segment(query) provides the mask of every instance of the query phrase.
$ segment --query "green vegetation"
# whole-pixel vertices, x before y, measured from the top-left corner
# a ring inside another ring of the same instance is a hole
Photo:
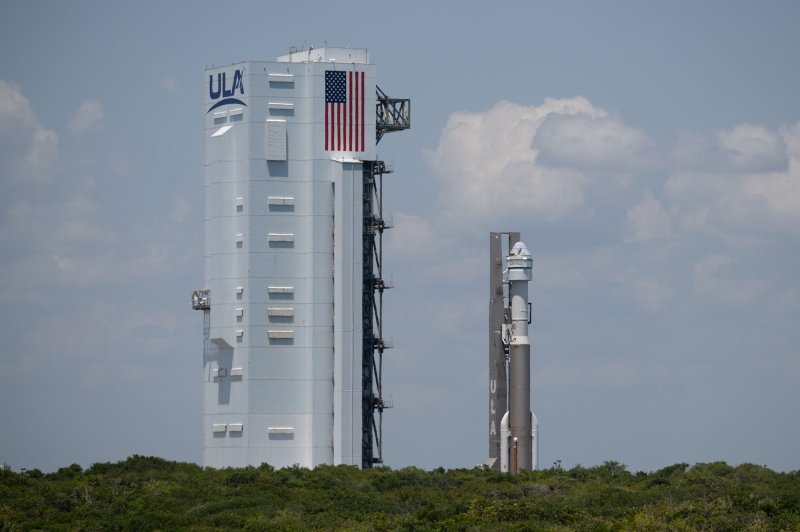
[[[777,473],[763,467],[746,464],[734,468],[724,463],[674,465],[652,473],[630,473],[624,465],[611,461],[595,467],[555,468],[511,477],[481,468],[425,471],[417,468],[361,470],[344,466],[322,466],[312,470],[296,467],[279,470],[268,467],[217,470],[150,457],[134,456],[122,462],[96,464],[86,470],[75,464],[46,475],[36,469],[19,473],[0,468],[0,530],[105,530],[109,529],[172,530],[252,529],[257,530],[343,529],[364,530],[407,529],[537,530],[542,529],[583,530],[745,530],[800,530],[800,472]]]

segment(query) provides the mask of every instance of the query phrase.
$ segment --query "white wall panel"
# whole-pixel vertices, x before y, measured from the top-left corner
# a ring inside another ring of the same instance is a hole
[[[271,253],[265,252],[254,252],[251,256],[250,264],[252,272],[258,272],[266,278],[273,278],[308,277],[308,254],[304,253],[299,253],[292,250],[281,249],[280,252]],[[263,239],[266,240],[266,234]]]
[[[240,182],[246,186],[248,169],[249,165],[247,161],[208,161],[205,166],[205,187],[207,192],[210,187],[220,183],[227,183]]]
[[[213,134],[219,130],[219,126],[207,130],[205,146],[206,159],[207,163],[214,161],[247,161],[250,152],[249,145],[249,137],[248,132],[249,122],[245,121],[241,121],[234,124],[229,123],[225,126],[232,126],[231,129],[221,136],[214,137]]]
[[[253,348],[251,359],[252,374],[264,379],[300,379],[310,373],[311,362],[306,356],[306,352],[303,348],[283,347],[275,347],[271,348]]]
[[[220,468],[231,467],[236,468],[248,466],[248,450],[246,446],[238,446],[236,447],[214,447],[206,448],[204,452],[204,461],[206,466]]]
[[[374,65],[357,65],[368,74],[365,86],[366,149],[364,154],[324,152],[324,70],[353,68],[345,64],[252,62],[207,70],[205,80],[224,71],[230,87],[237,70],[244,72],[244,91],[233,94],[245,104],[224,105],[205,117],[205,287],[211,289],[211,338],[219,338],[225,348],[212,347],[205,361],[204,463],[216,466],[237,466],[267,462],[278,467],[299,463],[310,467],[320,463],[360,463],[360,415],[354,416],[355,408],[360,409],[360,282],[361,270],[360,165],[331,162],[332,157],[374,157]],[[227,431],[223,437],[211,435],[210,421],[243,426],[243,432]],[[285,124],[284,142],[270,142],[270,124]],[[333,183],[336,178],[342,194],[335,225]],[[268,426],[293,426],[292,434],[268,435]],[[268,316],[269,308],[292,308],[291,316]],[[291,330],[291,338],[268,339],[269,331]],[[268,293],[267,286],[292,286],[292,293]],[[269,241],[269,234],[293,234],[292,241]],[[268,203],[269,196],[292,198],[291,204]],[[293,74],[292,83],[274,80],[277,73]],[[211,138],[221,125],[232,126],[225,134]],[[213,369],[226,369],[227,376],[211,378]],[[240,377],[230,377],[233,367],[242,368]],[[235,295],[235,286],[245,287],[241,297]],[[242,247],[236,248],[236,235],[241,233]],[[334,420],[349,418],[334,430]],[[240,117],[231,116],[234,108],[242,109]],[[236,211],[236,198],[241,198],[242,210]],[[236,330],[242,330],[241,342],[236,342]],[[205,112],[213,103],[207,96]],[[334,284],[334,261],[338,277]],[[334,240],[334,224],[339,232]]]
[[[328,303],[316,303],[311,308],[313,313],[312,316],[314,323],[333,323],[334,307],[333,302]]]
[[[245,200],[248,189],[247,183],[234,181],[223,181],[214,183],[205,186],[205,219],[223,216],[242,216],[246,214],[244,211],[240,212],[236,210],[236,198],[241,197]],[[222,165],[214,165],[215,168]]]
[[[306,390],[312,381],[304,380],[276,380],[250,380],[250,412],[255,413],[301,414],[308,411],[310,406],[305,400]]]
[[[206,412],[213,412],[219,414],[235,414],[240,416],[247,412],[248,407],[247,382],[233,380],[228,377],[222,377],[204,383],[204,407]]]
[[[304,182],[282,181],[252,181],[251,188],[252,199],[251,214],[256,215],[267,215],[281,217],[310,214],[309,199],[310,194],[308,184]],[[288,197],[293,199],[293,205],[269,205],[268,200],[269,196],[278,197]]]
[[[274,467],[279,468],[290,467],[295,464],[304,464],[306,461],[304,449],[295,445],[291,445],[287,442],[282,445],[276,445],[268,447],[252,447],[250,453],[250,462],[254,465],[259,465],[262,463],[267,463]]]

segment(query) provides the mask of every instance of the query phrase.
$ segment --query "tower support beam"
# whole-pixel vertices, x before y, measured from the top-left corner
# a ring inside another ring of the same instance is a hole
[[[508,398],[507,347],[502,339],[503,326],[506,321],[506,310],[503,273],[504,268],[503,237],[507,237],[506,250],[510,250],[520,239],[520,232],[491,232],[489,236],[490,249],[489,266],[489,397],[488,405],[489,415],[489,454],[487,465],[498,472],[501,466],[501,421],[508,408]]]
[[[391,407],[383,397],[382,381],[383,353],[389,346],[383,335],[383,292],[390,286],[383,277],[382,237],[385,229],[389,228],[383,217],[383,175],[392,171],[381,161],[364,161],[362,174],[363,184],[363,260],[362,320],[362,467],[371,467],[376,463],[383,463],[382,446],[382,417],[384,409]]]
[[[404,130],[410,128],[410,99],[404,98],[390,98],[376,85],[376,144],[380,141],[385,133]]]

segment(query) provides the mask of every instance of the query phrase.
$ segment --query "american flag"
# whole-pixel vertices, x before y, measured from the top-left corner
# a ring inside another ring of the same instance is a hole
[[[364,96],[365,73],[350,71],[325,71],[325,151],[365,151]]]

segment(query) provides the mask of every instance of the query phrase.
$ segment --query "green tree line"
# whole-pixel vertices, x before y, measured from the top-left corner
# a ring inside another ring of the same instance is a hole
[[[267,465],[235,469],[214,469],[152,457],[134,456],[117,463],[97,463],[84,470],[77,463],[46,475],[38,470],[15,472],[4,466],[0,471],[0,530],[206,530],[229,529],[274,530],[467,530],[800,530],[800,472],[780,473],[751,463],[733,467],[721,462],[694,465],[678,464],[653,472],[631,472],[621,463],[610,461],[595,467],[554,468],[511,476],[481,468],[425,471],[414,467],[393,470],[385,467],[361,470],[351,466],[321,466],[312,470],[296,467],[277,470]]]

